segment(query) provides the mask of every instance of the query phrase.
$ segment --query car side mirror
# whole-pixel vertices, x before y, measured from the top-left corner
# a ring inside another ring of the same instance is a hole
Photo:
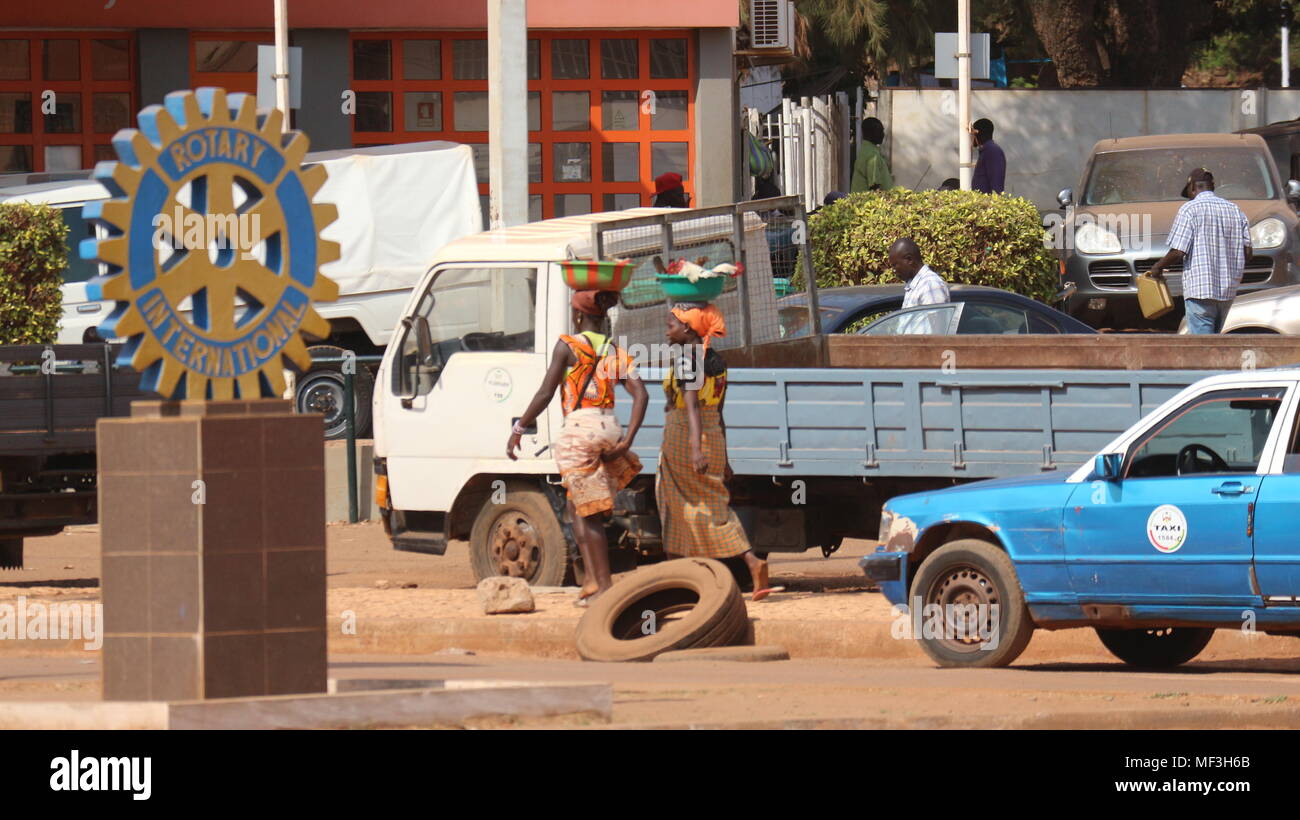
[[[1098,454],[1094,461],[1094,472],[1098,478],[1107,481],[1119,481],[1122,462],[1122,454],[1118,453]]]
[[[1286,197],[1289,202],[1294,205],[1300,204],[1300,181],[1291,178],[1286,185]]]
[[[1072,188],[1064,188],[1057,195],[1057,202],[1062,209],[1068,208],[1069,206],[1073,204],[1073,192]]]

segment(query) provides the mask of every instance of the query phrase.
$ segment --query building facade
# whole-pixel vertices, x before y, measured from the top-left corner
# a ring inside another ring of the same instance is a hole
[[[680,173],[696,205],[721,204],[739,197],[739,140],[733,45],[740,14],[737,0],[663,0],[643,6],[596,0],[530,0],[528,14],[528,99],[530,215],[536,219],[651,204],[654,177],[669,171]],[[96,161],[115,158],[110,139],[119,128],[134,126],[134,112],[176,90],[209,85],[253,93],[257,91],[257,46],[273,42],[271,0],[224,0],[215,4],[152,0],[111,0],[80,4],[8,4],[0,13],[0,174],[91,168]],[[487,58],[486,3],[415,0],[288,0],[290,45],[302,48],[302,106],[294,111],[293,125],[307,133],[315,150],[430,140],[452,140],[474,146],[481,196],[487,197]]]

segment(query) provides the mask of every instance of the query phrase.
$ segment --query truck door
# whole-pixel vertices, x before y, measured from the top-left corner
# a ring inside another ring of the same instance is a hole
[[[422,317],[427,321],[431,343],[431,361],[419,362],[416,326],[407,320],[393,337],[398,347],[387,382],[375,388],[384,392],[382,411],[390,490],[395,509],[446,511],[465,480],[499,462],[510,466],[504,450],[514,419],[520,416],[543,379],[545,370],[544,331],[538,322],[539,281],[537,265],[494,264],[490,266],[448,266],[436,271],[409,320]],[[547,441],[544,417],[538,420],[538,436],[525,436],[520,459],[537,459],[536,450]]]
[[[1290,429],[1282,432],[1276,448],[1280,453],[1268,475],[1262,476],[1254,511],[1253,530],[1256,574],[1260,591],[1266,605],[1300,605],[1300,421],[1295,408],[1285,413],[1292,421]],[[1300,396],[1292,402],[1300,408]]]
[[[1253,560],[1250,513],[1261,483],[1260,464],[1268,450],[1285,389],[1282,385],[1207,391],[1168,413],[1131,444],[1123,460],[1120,482],[1082,482],[1072,495],[1064,515],[1066,559],[1079,603],[1194,606],[1247,606],[1257,601],[1250,578]]]

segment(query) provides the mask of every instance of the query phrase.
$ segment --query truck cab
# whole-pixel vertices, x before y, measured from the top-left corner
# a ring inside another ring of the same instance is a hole
[[[1293,528],[1300,505],[1300,369],[1284,368],[1224,374],[1200,380],[1167,400],[1069,474],[978,482],[947,490],[892,498],[883,508],[878,551],[862,559],[861,566],[894,605],[933,614],[936,628],[919,637],[923,649],[942,666],[998,666],[1014,662],[1035,628],[1093,627],[1108,650],[1129,664],[1145,667],[1170,667],[1195,658],[1218,628],[1241,628],[1300,635],[1300,545]]]
[[[395,549],[443,555],[450,540],[468,540],[475,576],[514,575],[539,585],[557,585],[578,578],[574,542],[563,519],[564,493],[550,446],[563,421],[558,402],[553,402],[523,439],[517,462],[507,458],[505,444],[511,429],[542,382],[556,338],[571,331],[571,291],[565,284],[560,263],[578,258],[632,258],[633,278],[612,313],[613,338],[637,360],[652,397],[644,427],[635,444],[648,472],[620,495],[611,529],[612,561],[616,567],[661,556],[651,489],[663,412],[655,382],[666,312],[665,297],[655,281],[653,259],[668,250],[715,263],[738,260],[737,245],[744,243],[752,260],[740,284],[730,280],[717,302],[731,317],[740,313],[740,287],[749,288],[752,341],[777,340],[780,335],[765,226],[753,213],[697,216],[685,210],[643,208],[543,221],[469,236],[441,248],[413,293],[378,372],[374,401],[377,504]],[[739,341],[733,336],[718,347]]]

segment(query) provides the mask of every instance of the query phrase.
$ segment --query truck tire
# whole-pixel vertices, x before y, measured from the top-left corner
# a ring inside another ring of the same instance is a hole
[[[21,569],[23,565],[23,537],[6,537],[0,539],[0,569]]]
[[[997,546],[978,539],[962,539],[943,545],[923,561],[912,584],[909,604],[921,606],[922,635],[916,636],[925,652],[941,666],[960,668],[1009,666],[1028,646],[1034,628],[1015,569],[1009,556]],[[963,618],[948,607],[970,605],[996,606],[997,638],[985,648],[979,634],[991,626],[993,610],[977,610],[975,619]],[[940,636],[927,635],[926,609],[931,603],[942,607]]]
[[[1096,628],[1096,633],[1107,650],[1126,663],[1135,667],[1153,669],[1171,668],[1190,661],[1200,653],[1213,637],[1214,629],[1195,627],[1167,627],[1142,629]]]
[[[341,364],[333,363],[315,364],[297,379],[294,398],[294,409],[301,414],[315,412],[324,415],[325,439],[340,439],[346,437],[346,422],[344,414],[345,380]],[[364,438],[370,435],[372,407],[371,402],[374,384],[373,375],[366,367],[358,365],[354,377],[354,424],[356,438]],[[318,345],[308,348],[313,357],[340,358],[347,352],[343,348],[327,345]]]
[[[576,639],[578,652],[585,660],[605,662],[645,662],[666,651],[734,645],[745,638],[748,622],[745,604],[730,572],[718,560],[687,558],[668,561],[638,570],[621,579],[593,602],[578,624]]]
[[[562,527],[544,491],[526,485],[509,484],[504,503],[494,503],[490,497],[485,501],[472,526],[469,543],[471,565],[477,582],[489,577],[505,575],[524,578],[532,586],[560,586],[565,582],[569,569],[569,548]]]

